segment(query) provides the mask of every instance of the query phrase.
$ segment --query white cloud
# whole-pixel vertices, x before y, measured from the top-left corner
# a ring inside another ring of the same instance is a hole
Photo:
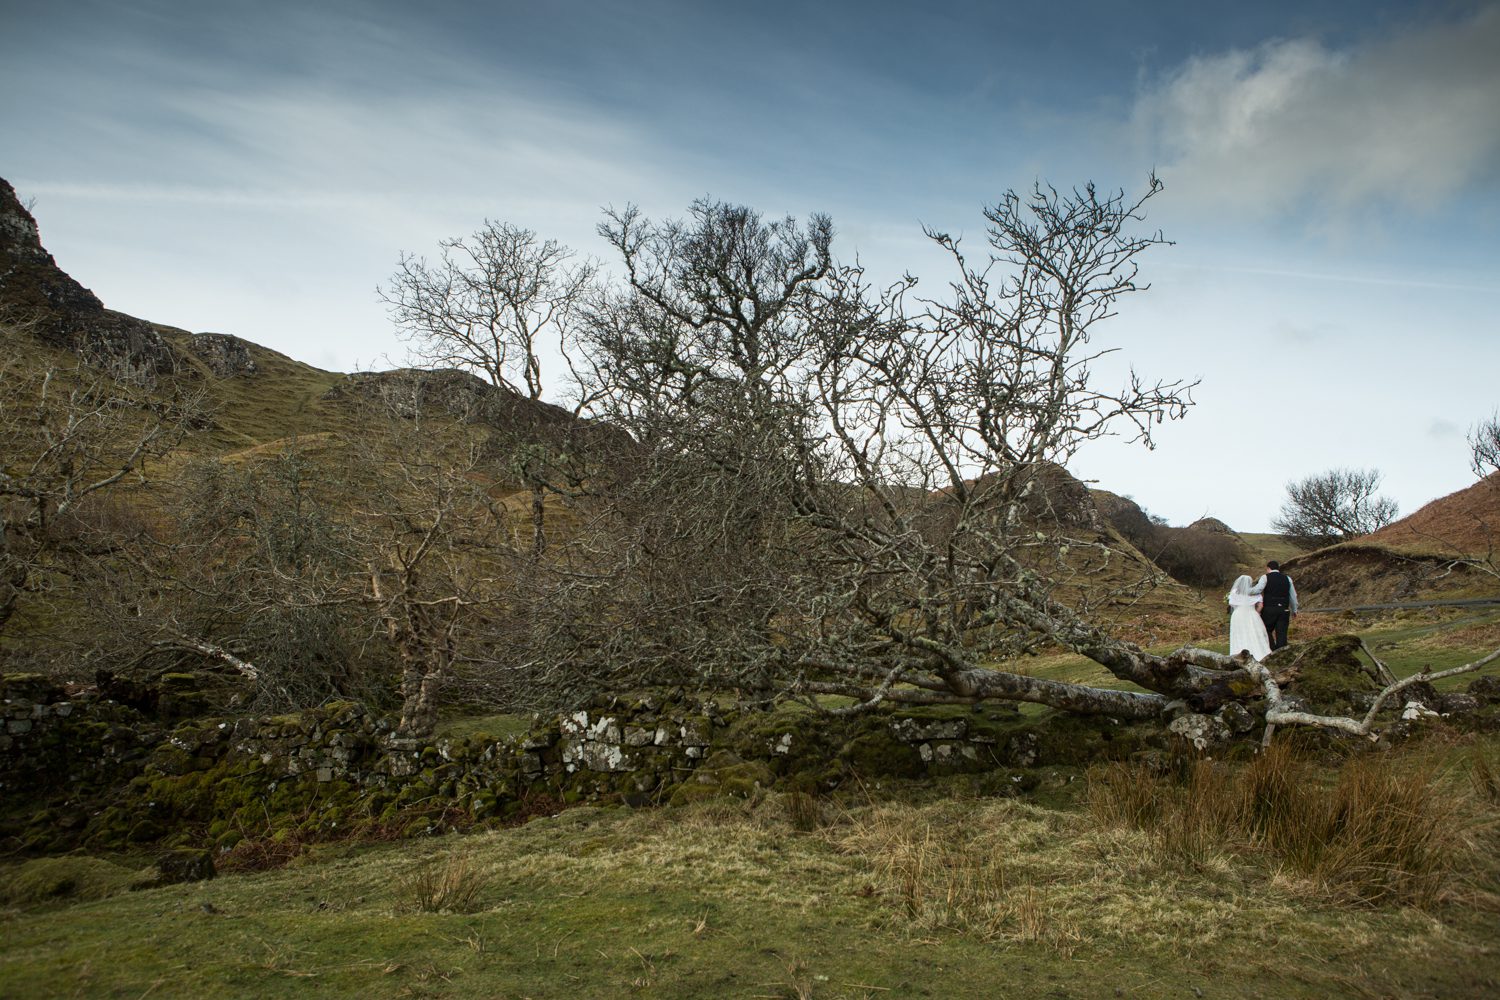
[[[1500,177],[1500,6],[1489,6],[1468,20],[1415,27],[1340,51],[1306,38],[1271,41],[1252,49],[1195,57],[1147,88],[1137,99],[1133,123],[1145,135],[1176,200],[1186,204],[1278,211],[1301,210],[1315,220],[1348,216],[1383,204],[1427,209],[1474,188],[1495,188]]]

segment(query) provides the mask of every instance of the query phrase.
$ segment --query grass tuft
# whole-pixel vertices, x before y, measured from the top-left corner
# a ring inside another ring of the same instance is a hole
[[[1366,757],[1347,762],[1332,782],[1320,778],[1317,766],[1284,747],[1273,747],[1234,772],[1207,760],[1196,762],[1179,778],[1158,775],[1142,764],[1113,764],[1088,773],[1087,800],[1091,814],[1100,822],[1152,832],[1166,853],[1185,860],[1206,862],[1216,853],[1269,854],[1293,872],[1313,882],[1331,899],[1372,904],[1392,903],[1431,907],[1460,884],[1477,859],[1470,832],[1475,811],[1491,811],[1494,804],[1452,782],[1443,782],[1430,765],[1414,760]],[[1488,762],[1476,756],[1474,785],[1485,788]]]
[[[441,862],[428,863],[402,884],[401,894],[408,909],[430,913],[473,913],[479,909],[477,903],[479,895],[489,881],[488,877],[470,852],[452,852]]]
[[[1473,787],[1482,799],[1493,805],[1500,805],[1500,770],[1476,747],[1471,752],[1469,760],[1469,771]]]

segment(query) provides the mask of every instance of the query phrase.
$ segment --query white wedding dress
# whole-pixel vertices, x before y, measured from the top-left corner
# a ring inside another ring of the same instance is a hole
[[[1227,598],[1231,608],[1229,649],[1231,656],[1247,649],[1256,660],[1264,660],[1271,652],[1268,635],[1263,622],[1255,606],[1262,599],[1257,595],[1249,594],[1251,580],[1249,576],[1241,576],[1235,582]]]

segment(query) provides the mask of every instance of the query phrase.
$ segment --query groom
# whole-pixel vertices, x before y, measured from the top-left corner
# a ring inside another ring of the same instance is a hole
[[[1298,599],[1292,579],[1280,570],[1279,562],[1273,560],[1266,563],[1267,571],[1250,589],[1250,593],[1261,595],[1263,603],[1260,613],[1273,651],[1287,645],[1289,622],[1298,612]]]

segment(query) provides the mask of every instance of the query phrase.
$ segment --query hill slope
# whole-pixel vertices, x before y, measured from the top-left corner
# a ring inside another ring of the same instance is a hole
[[[1299,591],[1311,607],[1496,596],[1500,591],[1500,560],[1500,473],[1430,503],[1411,514],[1361,539],[1331,546],[1285,562],[1289,572],[1295,573]]]

